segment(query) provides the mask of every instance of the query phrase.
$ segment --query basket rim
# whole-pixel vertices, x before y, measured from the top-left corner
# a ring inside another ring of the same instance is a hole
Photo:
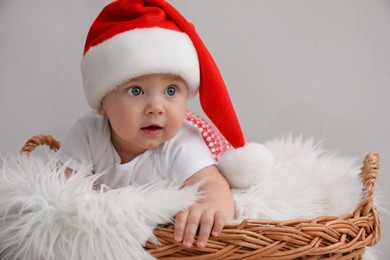
[[[188,258],[196,260],[215,259],[263,259],[294,259],[305,256],[320,256],[320,255],[349,257],[362,256],[365,247],[377,244],[381,237],[382,230],[378,211],[374,205],[374,199],[377,177],[379,170],[379,154],[375,152],[370,152],[365,157],[361,168],[362,192],[363,197],[353,213],[337,216],[320,216],[310,219],[303,218],[287,220],[259,219],[245,219],[239,223],[226,224],[220,236],[216,237],[210,237],[205,248],[185,248],[182,244],[173,240],[174,224],[168,224],[154,228],[154,235],[158,242],[158,246],[150,240],[145,243],[144,248],[153,256],[160,259],[175,259]],[[62,144],[55,137],[45,134],[30,137],[20,151],[27,156],[39,145],[47,145],[54,150],[58,150]]]

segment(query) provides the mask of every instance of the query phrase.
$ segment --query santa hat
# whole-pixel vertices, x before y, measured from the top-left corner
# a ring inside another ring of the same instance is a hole
[[[177,10],[164,0],[117,0],[107,5],[101,12],[93,23],[87,37],[81,67],[85,93],[89,104],[92,108],[97,109],[103,97],[108,93],[123,83],[138,76],[155,73],[171,73],[182,77],[188,85],[191,96],[195,96],[199,89],[200,102],[204,112],[227,140],[235,147],[242,147],[245,143],[243,135],[226,87],[219,70],[212,57],[197,33],[193,25],[186,20]]]

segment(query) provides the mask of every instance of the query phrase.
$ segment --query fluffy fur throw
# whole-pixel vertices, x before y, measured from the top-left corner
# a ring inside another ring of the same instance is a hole
[[[2,160],[0,183],[0,259],[29,259],[33,260],[48,259],[59,260],[78,259],[82,260],[93,259],[154,259],[141,247],[147,239],[152,237],[152,232],[156,225],[171,222],[174,215],[180,210],[187,208],[197,200],[197,187],[192,187],[181,189],[169,182],[158,182],[154,184],[143,186],[132,186],[114,190],[102,191],[92,191],[93,183],[98,176],[86,176],[81,171],[66,180],[57,168],[58,162],[53,158],[47,161],[40,157],[9,157]]]
[[[275,219],[282,220],[300,218],[311,218],[329,215],[337,216],[353,212],[361,200],[362,188],[362,182],[360,178],[360,167],[355,167],[355,160],[340,157],[334,152],[327,152],[321,148],[320,143],[315,143],[313,139],[305,140],[301,138],[294,139],[290,136],[288,137],[274,140],[263,145],[254,143],[248,144],[244,147],[226,152],[220,160],[219,166],[231,184],[236,201],[237,211],[236,216],[239,220],[247,218]]]
[[[92,191],[93,183],[97,176],[87,176],[81,172],[66,180],[59,172],[57,160],[38,157],[9,156],[2,159],[0,177],[0,259],[153,259],[141,246],[152,236],[152,230],[159,224],[170,222],[176,213],[194,203],[198,196],[196,186],[182,189],[169,182],[157,182],[153,185],[139,186],[131,186],[115,190],[101,191]],[[227,152],[221,159],[220,166],[232,186],[237,208],[237,221],[247,218],[279,219],[310,218],[325,215],[339,215],[352,212],[360,201],[362,184],[359,175],[359,168],[354,166],[354,161],[336,156],[336,154],[323,151],[319,145],[310,140],[286,138],[269,142],[265,146],[258,144],[250,144],[241,149]]]

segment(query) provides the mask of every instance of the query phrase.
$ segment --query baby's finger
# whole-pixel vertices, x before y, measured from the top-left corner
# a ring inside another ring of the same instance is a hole
[[[189,248],[190,247],[192,246],[194,239],[195,236],[198,229],[199,223],[202,215],[202,211],[200,210],[191,210],[189,213],[185,229],[183,242],[184,246]]]
[[[210,235],[211,231],[213,227],[214,219],[214,211],[207,211],[203,213],[200,223],[200,230],[198,236],[197,246],[201,248],[206,246],[206,244]]]
[[[215,213],[214,220],[214,224],[212,232],[213,237],[214,236],[219,236],[223,229],[225,224],[226,224],[226,221],[223,215],[220,211],[218,211]]]
[[[177,214],[175,217],[175,223],[174,234],[174,238],[177,242],[181,242],[183,240],[184,232],[186,225],[189,212],[186,210],[187,211],[182,211],[178,213]]]

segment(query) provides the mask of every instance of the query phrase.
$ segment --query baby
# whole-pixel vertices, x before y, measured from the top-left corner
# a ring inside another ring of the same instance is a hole
[[[175,180],[180,185],[191,185],[203,181],[200,191],[204,194],[203,198],[187,210],[178,213],[175,218],[175,240],[190,248],[193,244],[195,235],[198,234],[197,247],[205,247],[210,234],[217,237],[221,232],[224,225],[234,217],[235,207],[228,183],[217,168],[215,160],[197,128],[185,121],[187,100],[200,92],[200,99],[205,112],[229,142],[236,147],[243,146],[244,140],[240,127],[224,83],[217,67],[192,25],[176,10],[164,0],[119,0],[111,3],[104,8],[93,23],[88,34],[81,64],[83,84],[87,100],[93,111],[79,119],[69,132],[58,154],[60,160],[69,166],[68,174],[82,166],[90,167],[92,173],[104,173],[97,181],[97,185],[105,185],[112,188],[146,184],[160,179]]]

